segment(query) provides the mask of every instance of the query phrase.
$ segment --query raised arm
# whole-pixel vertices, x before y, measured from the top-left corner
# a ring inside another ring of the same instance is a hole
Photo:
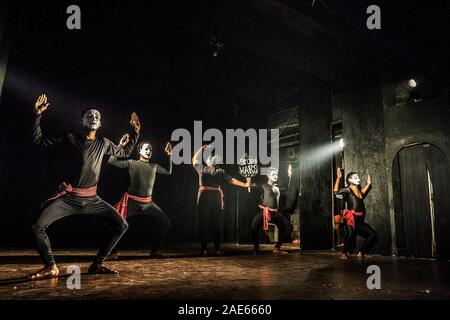
[[[208,145],[204,145],[196,151],[192,159],[192,164],[194,167],[199,164],[202,164],[202,153],[205,148],[209,146]]]
[[[371,179],[370,175],[368,175],[367,182],[363,189],[361,190],[363,195],[366,196],[371,189],[371,184],[372,186]]]
[[[281,187],[279,185],[279,190],[282,191],[287,191],[289,188],[291,181],[292,173],[292,169],[291,165],[289,165],[288,170],[288,178],[286,182],[285,186]]]
[[[139,120],[135,112],[133,112],[131,116],[130,124],[132,128],[131,132],[128,139],[127,143],[123,144],[119,144],[118,146],[111,142],[109,142],[109,146],[106,154],[118,157],[125,158],[129,157],[134,149],[139,137],[140,129],[141,128]]]
[[[110,156],[109,160],[108,158],[108,163],[119,168],[127,168],[130,166],[130,162],[133,160],[127,159],[123,159],[119,160],[116,156]],[[119,143],[118,147],[122,147],[129,143],[129,135],[127,134],[125,134],[121,139]]]
[[[342,176],[341,168],[338,167],[337,170],[336,174],[337,178],[333,189],[333,192],[336,193],[339,191],[340,183]]]
[[[169,143],[167,143],[165,150],[166,153],[169,157],[169,169],[166,169],[162,167],[159,165],[157,165],[157,170],[155,171],[159,174],[166,175],[171,175],[172,173],[172,161],[171,157],[172,153],[172,145]]]
[[[34,107],[35,119],[32,130],[33,140],[33,144],[46,147],[55,145],[61,142],[62,138],[47,137],[43,133],[40,124],[43,112],[47,109],[50,104],[48,102],[47,96],[44,94],[39,97],[35,103]]]
[[[337,168],[337,178],[333,190],[336,198],[335,205],[336,210],[340,211],[342,214],[345,209],[345,203],[346,203],[349,191],[349,188],[340,188],[340,182],[342,177],[342,173],[341,168]]]

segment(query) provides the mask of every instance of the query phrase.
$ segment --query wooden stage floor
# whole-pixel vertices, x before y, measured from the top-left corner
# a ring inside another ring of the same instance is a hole
[[[288,256],[274,256],[268,246],[263,246],[266,251],[259,255],[253,255],[250,246],[238,246],[228,245],[223,256],[199,257],[193,249],[165,251],[170,257],[159,259],[148,259],[144,250],[122,250],[120,260],[107,262],[119,270],[121,274],[104,276],[87,274],[87,269],[95,253],[93,250],[54,250],[60,271],[59,278],[31,282],[21,278],[40,268],[42,263],[34,250],[0,250],[0,300],[19,299],[99,299],[103,300],[118,299],[210,299],[289,300],[312,299],[450,299],[450,262],[446,261],[407,259],[377,256],[365,259],[353,258],[346,261],[340,260],[336,252],[326,251],[301,251],[292,247]],[[366,273],[368,265],[378,265],[381,271],[381,289],[368,290],[366,283],[369,274]],[[67,289],[67,268],[71,265],[79,266],[81,270],[81,289]]]

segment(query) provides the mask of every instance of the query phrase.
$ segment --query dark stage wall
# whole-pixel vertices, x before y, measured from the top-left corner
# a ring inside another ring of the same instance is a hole
[[[369,173],[371,175],[373,186],[371,192],[365,201],[367,212],[366,222],[370,224],[377,231],[380,241],[374,250],[387,254],[391,251],[391,238],[388,190],[385,156],[385,140],[383,110],[383,102],[380,87],[369,87],[347,92],[337,95],[335,101],[337,106],[341,108],[342,114],[343,135],[345,144],[344,149],[345,156],[344,160],[346,173],[353,171],[360,173],[363,185]]]
[[[299,104],[300,108],[300,187],[300,232],[302,248],[307,249],[329,249],[333,247],[331,222],[332,216],[332,199],[331,186],[332,154],[323,155],[318,151],[331,143],[330,121],[331,117],[331,94],[329,86],[319,82],[311,80],[308,86],[303,87],[300,95],[301,99]]]

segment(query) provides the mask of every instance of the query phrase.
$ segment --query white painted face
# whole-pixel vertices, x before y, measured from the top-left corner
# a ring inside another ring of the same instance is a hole
[[[144,143],[139,151],[139,154],[146,159],[150,159],[152,155],[152,149],[150,144],[146,143]]]
[[[100,128],[101,124],[101,116],[99,111],[95,109],[88,109],[84,114],[82,120],[82,126],[90,130],[97,130]]]
[[[359,186],[360,184],[360,179],[358,175],[357,174],[353,174],[349,180],[349,182],[353,183],[354,185]]]
[[[272,182],[274,183],[277,182],[278,178],[278,170],[274,169],[272,169],[272,171],[271,169],[267,175],[268,179]]]
[[[208,156],[207,160],[206,161],[207,166],[214,166],[218,165],[221,159],[220,156],[217,155],[211,156],[212,155]]]

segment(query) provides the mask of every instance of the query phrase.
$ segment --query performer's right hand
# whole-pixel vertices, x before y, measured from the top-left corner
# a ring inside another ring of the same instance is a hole
[[[141,125],[138,117],[136,113],[134,112],[132,112],[130,122],[130,124],[135,132],[138,134],[139,134],[141,127]]]
[[[49,105],[47,97],[45,94],[42,94],[37,100],[35,103],[34,110],[35,114],[40,115],[47,109]]]
[[[127,134],[123,135],[119,143],[119,146],[124,146],[130,141],[129,136],[130,135]]]
[[[336,174],[338,179],[340,179],[342,177],[342,173],[341,168],[338,167],[337,170]]]

